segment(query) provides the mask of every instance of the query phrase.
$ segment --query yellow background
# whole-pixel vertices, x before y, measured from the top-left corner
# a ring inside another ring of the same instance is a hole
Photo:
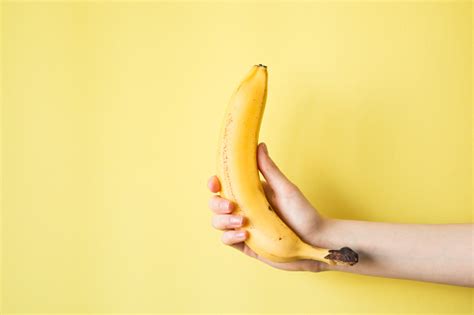
[[[255,62],[269,66],[269,94],[261,134],[276,162],[323,213],[338,218],[413,223],[445,223],[472,222],[471,145],[472,39],[471,28],[472,10],[470,2],[334,2],[264,3],[234,2],[180,3],[122,2],[30,3],[10,1],[2,4],[2,269],[3,312],[298,312],[319,313],[342,312],[450,312],[467,313],[472,311],[472,289],[434,284],[333,273],[312,274],[277,271],[220,244],[219,233],[211,228],[206,180],[214,171],[217,136],[223,111],[235,86]]]

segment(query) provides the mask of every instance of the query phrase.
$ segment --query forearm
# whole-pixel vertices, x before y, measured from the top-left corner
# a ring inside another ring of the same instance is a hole
[[[474,224],[425,225],[411,224],[398,224],[358,221],[324,219],[318,228],[317,237],[314,241],[315,245],[328,248],[338,248],[347,246],[359,253],[359,263],[353,266],[323,266],[323,270],[335,270],[384,277],[399,278],[467,286],[474,286],[474,250],[473,246]]]

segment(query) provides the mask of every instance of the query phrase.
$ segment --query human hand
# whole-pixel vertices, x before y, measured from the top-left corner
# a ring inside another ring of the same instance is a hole
[[[270,157],[266,148],[266,145],[262,143],[258,146],[257,155],[258,167],[265,179],[262,183],[266,196],[272,207],[279,216],[302,240],[311,245],[315,245],[317,227],[322,223],[322,218],[316,210],[305,197],[295,184],[289,181],[286,177],[279,169]],[[229,245],[241,251],[251,257],[256,258],[273,267],[285,270],[298,271],[321,271],[321,262],[306,259],[283,263],[277,263],[261,257],[249,248],[245,243],[249,233],[245,229],[245,217],[238,215],[233,215],[232,212],[236,209],[236,205],[232,202],[217,195],[221,190],[221,186],[217,176],[212,176],[208,182],[208,187],[210,191],[217,194],[211,197],[209,201],[209,207],[214,213],[212,220],[213,227],[224,232],[221,239],[224,244]]]

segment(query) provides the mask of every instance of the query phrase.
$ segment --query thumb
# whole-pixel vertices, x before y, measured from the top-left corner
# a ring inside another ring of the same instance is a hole
[[[295,190],[295,187],[281,171],[270,157],[265,143],[259,143],[257,151],[257,157],[258,167],[260,171],[271,188],[278,194],[286,195],[289,194]]]

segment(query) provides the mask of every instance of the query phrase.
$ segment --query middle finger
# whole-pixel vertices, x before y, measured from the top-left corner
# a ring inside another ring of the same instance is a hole
[[[214,215],[212,219],[212,226],[215,228],[219,230],[225,230],[229,229],[238,228],[242,226],[245,219],[241,216],[235,215]]]

